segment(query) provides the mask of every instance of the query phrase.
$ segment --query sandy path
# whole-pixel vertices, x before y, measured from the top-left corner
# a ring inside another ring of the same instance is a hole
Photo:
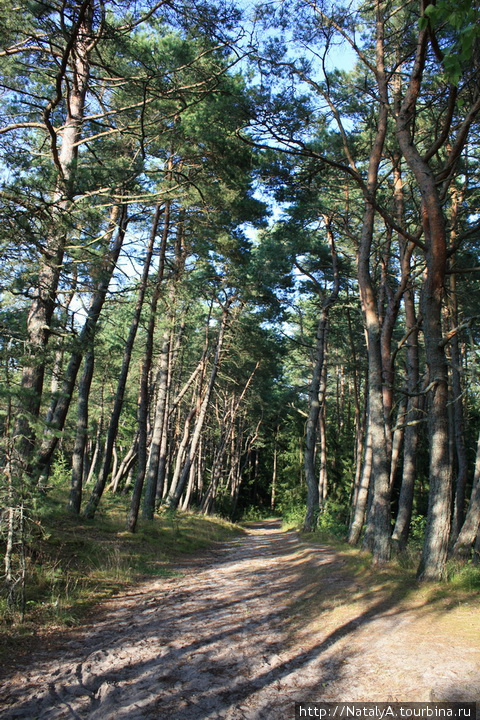
[[[153,580],[108,602],[106,615],[80,636],[66,635],[63,653],[45,652],[4,682],[0,695],[0,715],[3,719],[58,720],[66,718],[97,720],[258,720],[294,718],[294,702],[302,700],[363,701],[480,699],[480,621],[478,607],[464,608],[447,615],[399,603],[399,598],[379,597],[358,587],[344,571],[335,551],[327,547],[307,548],[294,533],[281,533],[280,523],[271,522],[254,524],[244,537],[229,542],[191,566],[179,577]],[[319,615],[314,624],[295,620],[295,608],[318,600]],[[466,619],[473,641],[462,631],[454,632],[451,618],[463,629]],[[315,582],[304,582],[310,571],[317,574]],[[324,575],[323,589],[318,582],[318,571]],[[352,598],[347,607],[339,598]]]

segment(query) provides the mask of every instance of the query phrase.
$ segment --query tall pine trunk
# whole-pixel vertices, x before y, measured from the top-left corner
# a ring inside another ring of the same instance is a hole
[[[93,376],[94,366],[94,350],[92,346],[85,356],[84,369],[79,388],[76,435],[72,457],[72,464],[71,487],[68,505],[68,509],[75,514],[79,514],[81,506],[85,451],[88,434],[88,408],[90,389]]]
[[[455,541],[459,534],[465,518],[465,496],[468,470],[467,469],[467,458],[464,433],[465,429],[462,384],[462,374],[461,351],[459,337],[457,329],[459,325],[459,316],[456,277],[454,268],[449,277],[449,290],[447,307],[451,338],[451,373],[453,417],[453,435],[456,458],[456,477],[451,535],[451,540]],[[452,247],[457,241],[457,225],[459,208],[463,197],[453,190],[451,217],[450,219],[452,227],[450,242]]]
[[[79,140],[82,128],[86,96],[90,73],[89,56],[92,45],[92,29],[93,5],[92,0],[83,0],[61,58],[55,89],[55,96],[47,105],[44,111],[44,120],[50,132],[52,157],[57,173],[57,184],[52,199],[51,223],[38,271],[38,281],[35,296],[27,316],[27,355],[22,372],[20,406],[18,410],[14,435],[16,448],[15,456],[19,466],[24,468],[28,467],[36,442],[36,420],[39,415],[42,398],[46,359],[45,353],[51,331],[51,323],[57,299],[57,293],[67,237],[67,230],[64,226],[65,214],[73,199]],[[62,140],[60,153],[57,146],[57,134],[50,122],[50,115],[60,103],[64,90],[67,94],[67,111],[62,130]],[[65,82],[69,67],[72,76]]]
[[[436,179],[427,161],[422,158],[413,141],[413,120],[425,62],[428,37],[427,29],[419,32],[416,57],[411,73],[409,86],[397,117],[396,134],[402,154],[415,177],[422,196],[422,221],[426,251],[426,270],[421,300],[426,357],[429,372],[430,388],[429,439],[430,456],[429,479],[430,484],[428,514],[424,546],[418,573],[420,579],[437,580],[442,577],[446,563],[450,528],[451,486],[451,468],[449,454],[448,408],[448,373],[442,331],[442,306],[447,257],[445,225]]]
[[[191,467],[198,449],[201,434],[204,424],[208,407],[215,383],[220,364],[220,360],[229,313],[229,307],[230,303],[228,300],[222,311],[222,318],[217,341],[215,353],[207,386],[198,413],[190,443],[185,449],[185,455],[182,459],[183,466],[172,484],[168,495],[166,499],[166,505],[172,510],[176,509],[189,477]]]
[[[146,484],[142,517],[145,519],[152,520],[154,516],[158,473],[162,440],[164,436],[164,429],[166,434],[166,430],[165,426],[168,421],[167,403],[168,391],[168,365],[170,346],[170,331],[168,328],[163,335],[162,346],[157,378],[157,399],[154,418],[152,438],[145,480]]]
[[[117,383],[117,387],[107,435],[102,467],[84,513],[85,517],[92,519],[94,516],[104,490],[110,472],[114,445],[117,435],[119,422],[122,409],[128,373],[134,344],[139,324],[148,282],[148,278],[159,221],[162,210],[158,204],[153,219],[148,246],[138,290],[137,299],[129,332],[125,345],[121,368]]]
[[[467,555],[472,549],[480,532],[480,434],[479,432],[477,447],[475,467],[471,497],[469,505],[463,525],[457,538],[453,549],[454,555]]]
[[[321,307],[317,327],[313,372],[309,392],[308,414],[306,428],[304,460],[305,474],[307,489],[307,507],[304,522],[304,530],[308,532],[313,530],[316,526],[319,509],[319,485],[315,467],[315,460],[319,418],[320,411],[323,405],[326,387],[322,385],[322,379],[325,359],[327,330],[329,313],[339,294],[339,279],[337,255],[330,220],[326,215],[324,220],[328,243],[330,248],[334,281],[332,291],[329,296],[325,298],[317,282],[317,288],[321,301]]]
[[[130,532],[134,532],[136,527],[145,477],[147,462],[147,449],[148,419],[150,399],[150,375],[153,352],[154,334],[157,316],[157,308],[163,281],[167,241],[170,228],[170,201],[167,201],[164,209],[163,228],[157,277],[150,306],[150,310],[146,336],[146,344],[141,374],[137,417],[138,421],[138,448],[137,475],[132,494],[129,515],[127,521],[127,528]]]
[[[390,507],[389,462],[384,416],[381,341],[381,331],[374,287],[370,273],[370,262],[374,230],[375,208],[371,200],[366,199],[360,242],[357,253],[357,265],[360,296],[367,338],[368,370],[368,408],[369,418],[368,422],[373,461],[373,482],[372,509],[374,521],[373,550],[373,563],[380,564],[386,562],[390,554]],[[377,128],[369,159],[367,181],[366,185],[369,197],[374,199],[377,193],[378,173],[383,151],[387,129],[388,107],[388,93],[384,61],[384,23],[382,2],[376,1],[376,76],[379,95],[379,107],[377,119]]]
[[[111,211],[107,236],[111,236],[116,232],[113,243],[105,257],[102,266],[102,270],[93,294],[84,324],[73,349],[63,379],[59,395],[49,417],[49,426],[45,434],[35,463],[38,476],[47,477],[51,460],[58,443],[60,434],[63,430],[73,395],[77,377],[85,349],[92,344],[97,324],[101,313],[124,240],[128,222],[127,210],[126,206],[115,205]]]
[[[406,424],[404,435],[403,468],[397,515],[392,540],[397,550],[401,551],[405,549],[408,538],[412,513],[416,472],[420,417],[419,408],[419,365],[418,332],[413,290],[408,288],[404,296],[407,335],[407,401]]]

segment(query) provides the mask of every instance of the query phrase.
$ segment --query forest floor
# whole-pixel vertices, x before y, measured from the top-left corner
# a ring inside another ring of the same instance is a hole
[[[178,576],[151,579],[105,602],[90,625],[62,632],[3,675],[0,696],[0,716],[5,720],[58,720],[68,718],[96,720],[265,720],[294,718],[295,701],[480,701],[480,602],[478,596],[453,597],[440,586],[418,586],[413,579],[402,584],[393,581],[388,571],[359,573],[353,570],[347,551],[301,539],[295,532],[283,532],[279,521],[250,523],[244,535],[223,543],[180,564]]]

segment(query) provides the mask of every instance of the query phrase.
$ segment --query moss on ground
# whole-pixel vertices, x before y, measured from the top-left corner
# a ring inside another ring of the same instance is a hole
[[[183,558],[242,532],[241,528],[220,518],[188,513],[166,513],[150,522],[139,522],[137,531],[133,534],[125,530],[129,501],[123,497],[110,496],[104,500],[95,519],[91,520],[65,514],[65,498],[58,494],[48,498],[37,515],[39,519],[29,524],[26,551],[26,605],[24,618],[8,609],[5,597],[0,599],[0,663],[15,649],[27,648],[33,637],[64,627],[70,627],[82,624],[99,602],[148,577],[175,575],[179,573],[177,566]]]

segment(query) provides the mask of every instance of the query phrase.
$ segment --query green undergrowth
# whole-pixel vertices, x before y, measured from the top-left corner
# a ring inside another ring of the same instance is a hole
[[[0,657],[13,646],[17,646],[39,631],[79,625],[100,601],[145,578],[159,576],[172,576],[180,573],[177,566],[183,558],[241,532],[241,528],[220,518],[188,513],[165,513],[151,522],[139,522],[137,531],[133,534],[125,530],[128,499],[112,496],[104,499],[94,520],[65,515],[65,498],[58,496],[47,497],[35,514],[36,520],[29,523],[26,548],[26,602],[24,619],[8,608],[4,597],[0,600]]]
[[[288,530],[297,529],[304,538],[314,542],[329,544],[347,556],[357,569],[363,569],[377,577],[382,577],[388,574],[396,579],[396,582],[419,585],[416,581],[416,572],[419,565],[423,543],[426,521],[424,517],[413,516],[408,547],[400,553],[392,552],[392,560],[382,568],[373,567],[371,554],[352,547],[345,541],[347,534],[346,518],[341,508],[331,507],[319,515],[316,531],[309,533],[302,532],[305,510],[303,506],[295,506],[283,515],[283,529]],[[443,597],[470,593],[480,596],[480,564],[468,558],[452,559],[447,561],[444,582],[428,584],[434,589],[434,596]]]

